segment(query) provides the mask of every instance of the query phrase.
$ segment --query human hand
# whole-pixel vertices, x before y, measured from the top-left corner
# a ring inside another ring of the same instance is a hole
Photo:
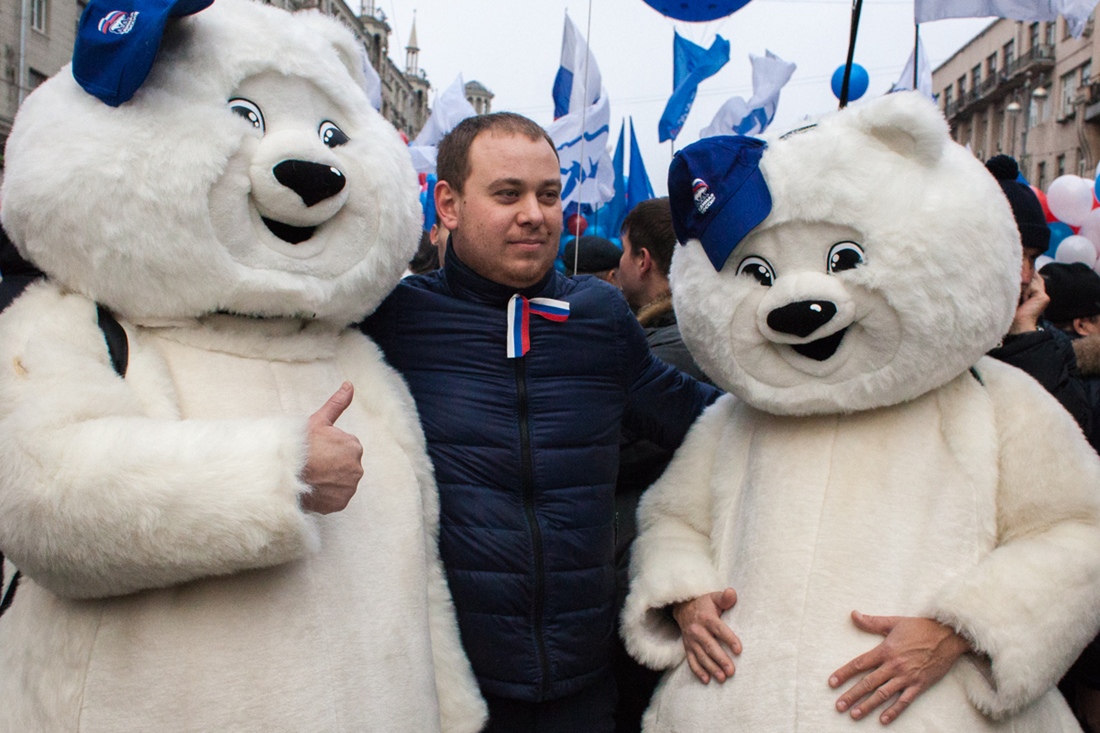
[[[1045,282],[1042,276],[1036,273],[1032,277],[1030,283],[1024,291],[1009,330],[1009,334],[1018,334],[1037,330],[1039,319],[1051,300],[1045,289]]]
[[[342,511],[349,503],[363,474],[362,463],[363,448],[358,438],[334,426],[335,422],[351,403],[354,392],[352,384],[346,381],[308,421],[308,457],[300,478],[312,487],[312,491],[302,496],[300,502],[304,510],[324,514]]]
[[[738,637],[720,618],[721,614],[734,606],[737,599],[735,589],[727,588],[723,591],[705,594],[694,599],[673,605],[672,614],[680,628],[689,666],[692,671],[706,685],[712,676],[720,683],[734,674],[735,668],[732,660],[723,645],[735,655],[741,654],[742,646]]]
[[[860,681],[849,689],[837,700],[836,707],[840,713],[851,708],[851,717],[859,720],[900,692],[900,697],[879,716],[883,726],[893,721],[921,694],[945,676],[959,656],[970,650],[969,643],[950,627],[928,618],[865,615],[853,610],[851,619],[859,629],[887,637],[873,650],[857,657],[833,673],[829,680],[830,687],[837,688],[858,674],[866,673]]]

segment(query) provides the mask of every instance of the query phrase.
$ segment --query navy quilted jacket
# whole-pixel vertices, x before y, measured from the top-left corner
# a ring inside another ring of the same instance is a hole
[[[381,347],[390,363],[405,377],[416,401],[439,488],[441,508],[440,548],[457,611],[462,640],[483,691],[513,699],[545,701],[573,693],[607,675],[615,632],[614,497],[622,422],[665,446],[676,447],[695,418],[719,393],[686,377],[651,356],[642,330],[617,289],[594,278],[569,279],[555,272],[520,294],[569,301],[572,310],[565,323],[530,317],[530,350],[524,358],[506,359],[507,302],[516,290],[485,280],[448,252],[444,270],[406,279],[363,326]]]

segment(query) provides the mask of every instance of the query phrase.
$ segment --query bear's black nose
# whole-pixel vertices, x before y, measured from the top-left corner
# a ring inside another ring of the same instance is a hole
[[[769,327],[778,332],[804,337],[812,333],[835,316],[838,308],[832,303],[827,301],[798,301],[771,311],[766,318]]]
[[[346,179],[342,172],[331,166],[300,160],[287,160],[280,163],[273,168],[274,177],[283,185],[296,192],[308,208],[339,193],[346,184]]]

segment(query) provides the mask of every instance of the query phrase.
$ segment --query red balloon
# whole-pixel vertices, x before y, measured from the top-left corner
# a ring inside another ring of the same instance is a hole
[[[1047,199],[1046,194],[1038,188],[1034,186],[1029,186],[1036,195],[1040,203],[1047,222],[1050,223],[1058,221],[1057,217],[1050,210]]]
[[[588,222],[581,214],[572,214],[566,219],[567,231],[576,236],[580,236],[588,229]]]

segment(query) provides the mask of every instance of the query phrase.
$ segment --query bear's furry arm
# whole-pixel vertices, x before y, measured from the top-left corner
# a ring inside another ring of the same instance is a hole
[[[297,478],[306,456],[305,419],[182,420],[172,414],[172,395],[161,395],[155,418],[132,386],[113,372],[93,302],[44,282],[33,285],[0,316],[0,502],[0,549],[31,579],[59,595],[72,598],[104,597],[175,584],[196,578],[285,563],[301,556],[318,541],[313,523],[299,507],[298,496],[309,488]]]
[[[488,711],[461,643],[453,603],[438,550],[439,506],[437,489],[415,403],[399,373],[384,363],[382,353],[374,343],[356,329],[347,331],[342,338],[340,357],[343,370],[358,388],[371,391],[373,408],[380,411],[413,466],[421,492],[425,532],[430,632],[442,733],[475,733],[483,728],[488,717]],[[363,438],[364,444],[369,451],[369,438]]]
[[[1014,368],[985,357],[977,366],[993,405],[999,444],[999,472],[996,547],[971,570],[950,580],[933,601],[932,615],[965,635],[982,658],[959,660],[970,700],[984,712],[998,718],[1026,705],[1055,685],[1096,632],[1100,621],[1100,461],[1071,416],[1029,376]]]
[[[638,536],[633,545],[630,567],[630,589],[622,614],[622,635],[628,651],[640,662],[654,669],[668,668],[680,663],[685,656],[679,628],[666,606],[724,588],[715,565],[711,534],[712,512],[711,477],[718,447],[729,425],[736,400],[730,395],[722,395],[695,423],[659,480],[643,494],[638,511]]]

